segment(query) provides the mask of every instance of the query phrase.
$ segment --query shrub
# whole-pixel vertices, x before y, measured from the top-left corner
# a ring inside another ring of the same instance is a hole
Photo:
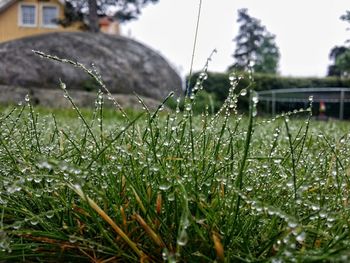
[[[216,113],[220,108],[222,104],[222,102],[218,99],[216,94],[212,92],[208,92],[203,90],[197,94],[196,102],[192,105],[192,110],[194,114],[199,114],[204,113],[207,107],[208,107],[208,112],[211,113]],[[184,111],[185,102],[183,97],[179,102],[179,104],[175,99],[171,98],[167,101],[166,106],[173,110],[174,110],[179,106],[180,111]]]

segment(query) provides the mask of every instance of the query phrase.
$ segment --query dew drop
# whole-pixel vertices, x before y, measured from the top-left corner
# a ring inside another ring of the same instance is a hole
[[[293,228],[297,227],[297,222],[293,221],[289,221],[288,223],[288,227]]]
[[[35,183],[39,183],[43,180],[42,179],[41,177],[38,177],[34,178],[34,180]]]
[[[321,208],[317,205],[312,205],[311,208],[313,211],[316,211],[320,209]]]
[[[35,224],[36,226],[39,222],[38,218],[35,218],[35,217],[31,219],[30,218],[30,223],[35,226]]]
[[[252,111],[252,116],[255,117],[257,116],[257,110],[255,106]]]
[[[241,96],[246,96],[247,94],[247,90],[246,89],[242,89],[240,93]]]
[[[12,228],[17,230],[18,229],[21,227],[22,223],[18,221],[16,221],[12,226]]]
[[[159,185],[159,189],[163,191],[166,191],[170,189],[171,185],[169,182],[164,182]]]
[[[305,232],[301,232],[296,238],[296,240],[300,243],[304,242],[306,237],[306,233]]]
[[[174,192],[173,192],[169,194],[167,198],[168,198],[169,201],[174,201],[175,200],[175,196]]]
[[[69,241],[70,243],[74,243],[78,241],[76,240],[78,240],[76,236],[72,235],[69,236]]]
[[[54,215],[54,211],[48,211],[45,216],[49,219],[53,217]]]
[[[247,192],[251,192],[253,189],[253,187],[251,186],[247,186],[246,189]]]
[[[253,104],[257,104],[259,101],[259,97],[257,92],[253,90],[251,93],[252,95],[252,100]]]
[[[187,233],[185,229],[182,229],[177,240],[178,245],[183,246],[185,246],[186,245],[188,241],[188,237]]]

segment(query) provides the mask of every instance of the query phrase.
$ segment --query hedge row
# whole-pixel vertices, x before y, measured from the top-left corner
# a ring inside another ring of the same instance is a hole
[[[254,88],[258,91],[274,89],[299,88],[316,87],[350,87],[350,79],[342,79],[334,77],[320,78],[314,78],[316,77],[308,78],[282,77],[281,76],[261,74],[253,74],[254,84]],[[204,88],[207,92],[216,94],[217,100],[224,101],[227,96],[230,85],[229,77],[228,73],[213,73],[209,72],[208,77],[203,83]],[[248,76],[246,74],[242,74],[243,78],[240,82],[237,88],[238,91],[248,86],[249,80]],[[200,73],[199,72],[194,74],[192,78],[190,87],[192,87],[198,77]]]

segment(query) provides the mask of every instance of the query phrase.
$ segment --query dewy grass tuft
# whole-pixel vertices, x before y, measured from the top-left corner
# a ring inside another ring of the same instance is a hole
[[[285,113],[270,119],[261,119],[256,114],[258,99],[251,85],[240,95],[235,89],[240,76],[230,75],[231,89],[229,96],[218,114],[195,115],[192,110],[206,75],[201,74],[196,92],[186,99],[184,112],[161,111],[170,94],[155,112],[148,110],[127,115],[124,109],[117,112],[104,108],[103,98],[111,95],[102,87],[97,95],[95,107],[92,111],[79,109],[69,95],[69,87],[65,87],[62,92],[74,109],[60,112],[33,107],[28,96],[24,105],[3,109],[0,118],[0,207],[1,211],[0,234],[0,260],[5,261],[138,261],[232,261],[349,261],[349,197],[350,141],[349,124],[345,122],[314,122],[308,109]],[[238,115],[237,99],[251,93],[249,116]],[[75,62],[68,63],[90,71],[85,66]],[[59,61],[67,61],[54,57]]]

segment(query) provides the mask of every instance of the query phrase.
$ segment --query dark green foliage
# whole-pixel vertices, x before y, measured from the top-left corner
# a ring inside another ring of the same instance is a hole
[[[275,36],[268,33],[267,34],[266,36],[265,36],[261,45],[257,50],[256,54],[257,56],[256,61],[253,67],[254,71],[255,72],[273,74],[277,73],[278,64],[280,56],[278,47],[276,45],[274,41],[275,41]]]
[[[346,77],[346,78],[350,77],[350,48],[345,46],[336,46],[331,49],[330,54],[329,56],[332,61],[332,63],[328,68],[328,76]],[[339,18],[342,20],[350,23],[350,11],[346,11],[346,14],[343,15]],[[349,38],[346,42],[350,42]]]
[[[208,107],[208,111],[209,113],[213,113],[217,112],[220,108],[222,104],[221,100],[219,100],[216,93],[204,91],[200,91],[197,95],[196,102],[193,104],[192,109],[194,114],[200,114],[205,112],[207,105]],[[185,103],[183,97],[178,104],[175,99],[171,98],[167,101],[166,106],[175,111],[178,105],[180,111],[184,111],[184,107]]]
[[[240,23],[239,32],[235,39],[236,45],[236,49],[234,55],[235,63],[229,68],[244,71],[248,70],[250,63],[253,63],[253,68],[255,72],[266,73],[277,73],[278,63],[280,55],[279,50],[275,43],[275,36],[267,31],[265,27],[261,25],[261,21],[250,16],[247,9],[240,9],[238,12],[238,18],[237,22]]]
[[[350,77],[350,49],[347,50],[347,51],[342,54],[338,57],[337,58],[335,62],[335,66],[339,69],[342,77]]]
[[[88,30],[95,32],[99,31],[98,26],[98,16],[110,16],[109,12],[111,9],[115,10],[113,17],[122,22],[135,19],[141,14],[141,9],[149,3],[155,3],[159,1],[157,0],[91,0],[88,1],[84,0],[65,0],[65,17],[60,23],[65,26],[67,26],[73,23],[78,21],[83,22]]]
[[[333,64],[328,67],[328,76],[346,77],[349,75],[350,71],[350,49],[344,46],[335,46],[330,52],[329,58],[333,61]]]
[[[333,77],[321,78],[306,78],[284,77],[268,74],[261,74],[255,73],[253,75],[254,83],[254,87],[256,91],[275,89],[297,88],[320,87],[350,87],[350,79],[341,79]],[[214,93],[219,101],[223,102],[226,98],[230,87],[229,80],[229,73],[208,73],[208,78],[203,84],[204,90],[210,93]],[[248,86],[249,80],[248,74],[242,73],[243,78],[240,82],[237,88],[237,92]],[[195,73],[193,77],[194,81],[198,77],[199,73]],[[193,87],[193,83],[189,86]]]
[[[98,90],[99,86],[99,85],[95,80],[91,79],[87,79],[83,81],[80,86],[82,87],[82,90],[87,91],[93,91]]]
[[[58,23],[65,27],[67,27],[76,22],[77,21],[83,21],[84,17],[83,12],[80,11],[77,6],[73,5],[73,1],[65,1],[64,16],[64,18],[59,20]],[[88,29],[87,25],[84,24],[84,29]]]

